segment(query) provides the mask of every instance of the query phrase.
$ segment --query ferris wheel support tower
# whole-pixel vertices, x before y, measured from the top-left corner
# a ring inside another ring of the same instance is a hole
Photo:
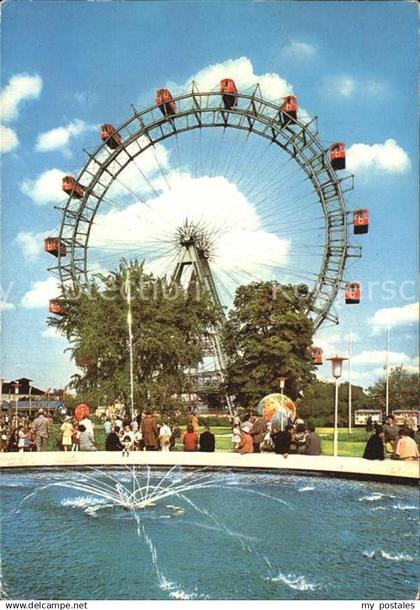
[[[213,356],[217,367],[217,372],[222,382],[227,365],[222,345],[221,335],[223,323],[226,317],[224,309],[215,284],[209,261],[209,253],[202,241],[203,237],[195,227],[187,222],[179,232],[180,236],[178,258],[172,278],[172,283],[177,286],[182,285],[184,278],[190,270],[189,286],[193,286],[196,291],[195,298],[200,298],[202,291],[206,292],[219,313],[219,320],[208,330],[210,338],[209,355]],[[229,411],[232,413],[233,406],[231,397],[226,394],[226,400]]]

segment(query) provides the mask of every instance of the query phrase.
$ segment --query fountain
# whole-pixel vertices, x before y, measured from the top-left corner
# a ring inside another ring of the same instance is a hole
[[[403,486],[323,478],[248,472],[212,471],[208,469],[188,470],[175,466],[165,471],[143,467],[127,467],[123,469],[92,468],[79,472],[69,470],[31,471],[3,474],[2,513],[2,562],[5,594],[14,599],[349,599],[354,597],[352,581],[357,577],[361,597],[369,599],[413,598],[416,592],[417,552],[415,540],[417,497],[414,489]],[[316,557],[310,555],[309,548],[317,548]],[[392,527],[392,537],[383,536]],[[15,551],[24,548],[25,555]]]

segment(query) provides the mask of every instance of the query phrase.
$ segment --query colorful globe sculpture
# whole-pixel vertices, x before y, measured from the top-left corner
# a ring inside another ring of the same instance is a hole
[[[296,406],[290,398],[283,394],[274,393],[263,398],[258,405],[257,410],[259,414],[263,417],[265,423],[271,422],[273,427],[284,428],[290,417],[293,421],[296,416]]]
[[[75,409],[74,414],[77,420],[80,421],[89,416],[90,412],[88,405],[84,404],[79,404]]]

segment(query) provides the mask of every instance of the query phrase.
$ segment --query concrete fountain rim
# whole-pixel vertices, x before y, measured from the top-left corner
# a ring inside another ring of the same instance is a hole
[[[176,465],[186,468],[203,468],[215,470],[259,471],[285,474],[297,474],[311,476],[323,476],[371,480],[416,485],[419,479],[419,461],[377,460],[373,461],[360,458],[324,456],[289,455],[286,459],[281,455],[269,453],[240,455],[232,452],[217,452],[213,453],[195,452],[131,452],[129,457],[124,457],[118,452],[95,451],[93,452],[64,452],[4,453],[0,454],[0,469],[4,470],[26,469],[34,470],[63,469],[81,469],[91,467],[100,467],[149,466],[159,468],[171,467]]]

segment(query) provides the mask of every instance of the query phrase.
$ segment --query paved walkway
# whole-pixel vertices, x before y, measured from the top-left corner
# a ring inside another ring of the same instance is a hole
[[[0,468],[67,467],[101,466],[105,465],[120,466],[127,464],[162,466],[180,465],[190,467],[202,467],[243,469],[280,470],[333,474],[340,476],[350,476],[354,478],[369,478],[377,480],[391,480],[414,484],[419,477],[419,461],[371,461],[360,458],[320,456],[291,455],[287,458],[269,453],[241,455],[230,452],[203,453],[199,452],[131,452],[129,457],[123,458],[120,452],[98,452],[61,452],[5,453],[0,454]]]

